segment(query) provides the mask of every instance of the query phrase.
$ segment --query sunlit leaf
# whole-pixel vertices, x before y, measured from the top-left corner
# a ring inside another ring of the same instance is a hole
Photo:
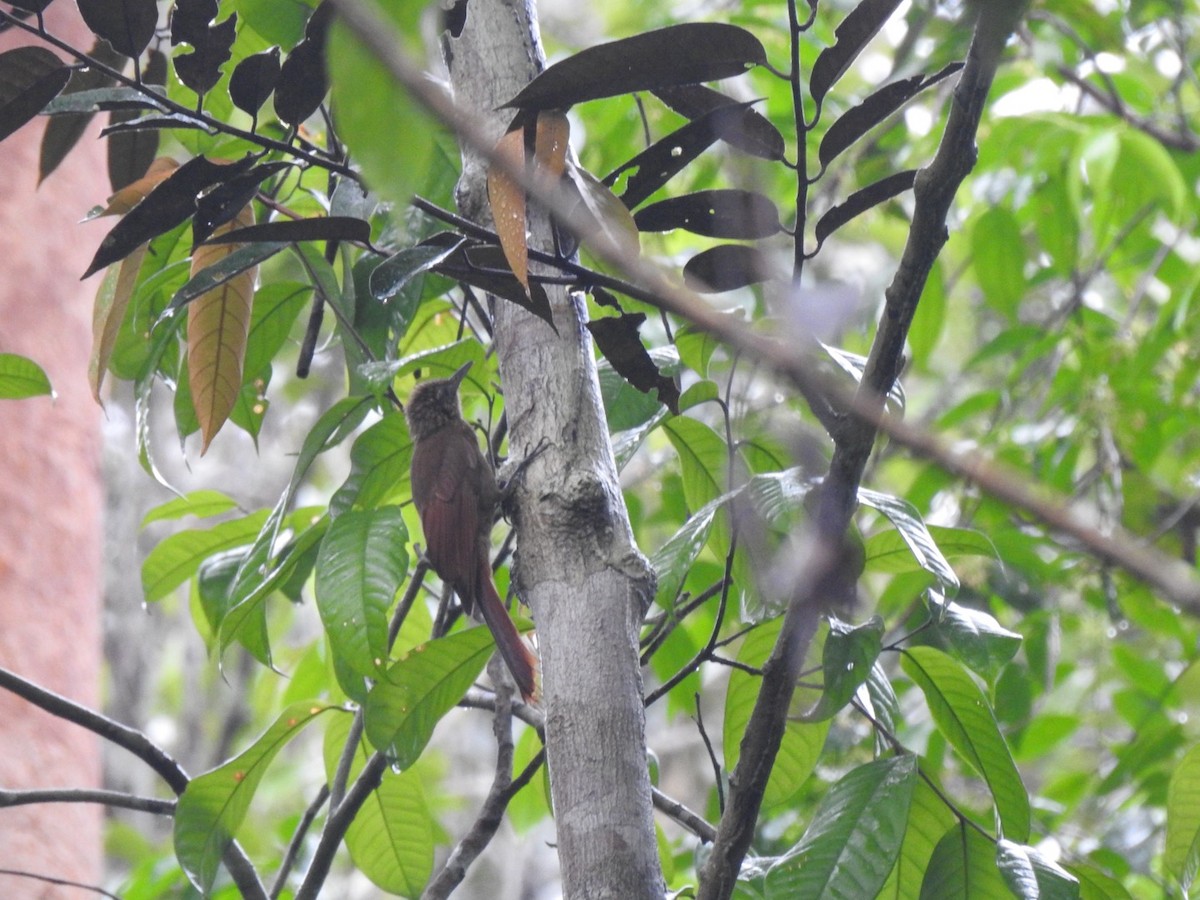
[[[234,838],[245,817],[258,786],[277,753],[318,715],[330,708],[303,701],[289,707],[249,748],[225,764],[193,779],[179,799],[174,816],[174,843],[176,855],[195,886],[207,895],[213,886],[222,856]]]
[[[918,900],[1013,900],[1013,895],[996,865],[994,844],[974,828],[961,822],[950,829],[939,841],[929,862]]]
[[[960,664],[934,648],[918,646],[908,649],[902,656],[902,667],[924,692],[933,719],[943,736],[987,783],[993,796],[1005,837],[1022,842],[1028,839],[1031,822],[1029,798],[986,697]]]
[[[52,395],[53,391],[48,377],[40,365],[24,356],[11,353],[0,353],[0,399],[20,399],[42,395]]]

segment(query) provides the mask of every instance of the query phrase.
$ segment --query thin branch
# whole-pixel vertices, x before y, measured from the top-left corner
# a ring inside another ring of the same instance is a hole
[[[0,668],[0,687],[59,718],[78,725],[133,754],[158,774],[177,795],[183,793],[190,779],[176,761],[139,731],[124,725],[33,683],[5,669]],[[252,900],[267,900],[267,893],[252,865],[237,842],[232,841],[223,856],[223,861],[243,896]]]
[[[109,892],[98,886],[17,869],[0,868],[0,875],[4,875],[25,878],[53,885],[76,888],[92,892],[113,900],[123,900],[117,895]]]
[[[713,771],[718,798],[718,810],[723,812],[725,807],[724,787],[722,782],[721,767],[716,755],[714,748],[703,722],[700,699],[698,691],[694,696],[694,701],[696,713],[695,718],[696,725],[709,758]]]
[[[651,792],[654,807],[685,828],[705,843],[712,843],[716,837],[716,829],[702,817],[678,801],[665,794],[657,788],[652,787]]]
[[[322,785],[316,796],[306,809],[291,837],[270,892],[270,900],[275,900],[280,896],[295,865],[306,837],[321,809],[329,799],[330,793],[328,785]]]
[[[43,803],[91,803],[159,815],[172,816],[175,810],[175,801],[134,795],[116,791],[72,788],[62,789],[0,790],[0,808]]]
[[[295,900],[317,900],[323,888],[338,848],[354,818],[363,804],[380,783],[388,764],[387,755],[376,751],[367,761],[355,782],[340,805],[331,812],[314,853],[308,870],[295,895]]]
[[[455,847],[441,870],[431,881],[422,894],[422,900],[444,900],[461,884],[470,866],[486,848],[497,832],[512,794],[514,745],[512,735],[512,690],[506,687],[495,694],[495,708],[493,718],[493,731],[497,744],[497,755],[494,775],[491,787],[472,826]]]

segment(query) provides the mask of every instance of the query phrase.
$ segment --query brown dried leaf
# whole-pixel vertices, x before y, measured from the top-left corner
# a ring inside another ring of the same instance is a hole
[[[524,188],[498,167],[490,167],[488,173],[488,195],[496,231],[507,261],[515,276],[528,294],[529,291],[528,266],[528,248],[526,236],[526,200]],[[516,167],[523,167],[525,162],[524,129],[518,128],[504,135],[497,144],[496,152]]]
[[[159,157],[152,162],[149,169],[144,176],[123,188],[112,195],[100,215],[124,215],[140,202],[159,184],[163,181],[179,167],[179,163],[171,157]]]
[[[188,370],[194,408],[201,429],[203,454],[234,408],[242,386],[242,375],[248,337],[257,267],[245,271],[195,300],[188,306]],[[193,256],[191,275],[218,262],[239,248],[235,243],[199,246]],[[253,208],[248,205],[232,222],[217,229],[216,233],[254,225]]]
[[[97,293],[93,316],[93,346],[88,369],[88,376],[93,395],[97,402],[103,406],[100,394],[103,381],[117,336],[135,287],[140,267],[148,249],[148,244],[144,244],[121,261],[119,265],[110,267]]]
[[[569,144],[570,127],[568,118],[564,113],[557,111],[539,113],[537,118],[535,146],[535,158],[538,173],[547,176],[549,180],[556,182],[564,172]]]

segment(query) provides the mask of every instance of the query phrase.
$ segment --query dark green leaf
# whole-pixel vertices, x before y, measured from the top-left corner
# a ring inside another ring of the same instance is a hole
[[[216,228],[232,220],[256,195],[259,187],[264,180],[290,167],[290,163],[279,161],[259,165],[242,174],[232,178],[200,197],[193,220],[193,247],[205,241]]]
[[[272,46],[269,50],[249,56],[241,61],[234,69],[230,77],[229,88],[230,97],[235,106],[253,117],[274,91],[279,82],[281,70],[280,61],[280,49]]]
[[[1080,884],[1076,878],[1031,847],[1021,845],[1009,840],[1002,839],[997,842],[996,855],[997,866],[1002,876],[1017,897],[1035,900],[1077,900],[1080,896]]]
[[[851,770],[828,791],[800,842],[769,868],[765,881],[769,896],[800,898],[876,898],[898,856],[905,833],[913,791],[918,778],[916,756],[906,755],[876,760]]]
[[[39,165],[39,183],[52,173],[76,144],[86,129],[92,118],[94,107],[82,114],[55,117],[48,123],[41,142]],[[97,89],[107,89],[112,82],[111,76],[93,66],[85,69],[75,71],[60,96],[42,111],[47,112],[58,100],[87,93]],[[106,42],[98,41],[89,52],[89,57],[107,65],[116,65],[122,58],[110,49]]]
[[[285,219],[254,225],[224,233],[217,237],[209,239],[206,243],[213,244],[264,242],[335,241],[348,241],[360,243],[370,243],[370,223],[358,218],[326,216],[296,220]]]
[[[1028,839],[1031,821],[1029,798],[985,695],[959,663],[932,647],[912,647],[902,655],[902,667],[924,692],[933,719],[942,735],[984,779],[991,789],[1005,837],[1023,842]]]
[[[935,605],[933,631],[944,639],[949,652],[991,683],[995,681],[1000,671],[1015,655],[1022,641],[1021,636],[1002,627],[996,619],[987,613],[952,602],[939,603],[936,599],[931,599]]]
[[[203,157],[196,157],[178,168],[117,223],[104,239],[83,277],[87,277],[102,268],[125,257],[143,243],[178,226],[195,212],[197,194],[209,187],[228,180],[244,172],[251,163],[250,157],[235,164],[223,165],[211,162]]]
[[[937,577],[950,593],[957,592],[959,585],[958,578],[938,547],[916,508],[906,501],[896,497],[860,488],[858,497],[861,502],[884,514],[899,531],[920,566]]]
[[[130,58],[139,57],[149,44],[158,22],[158,9],[156,0],[77,0],[77,5],[88,27],[98,36],[106,40],[118,53]]]
[[[710,248],[695,255],[686,263],[683,272],[685,283],[694,290],[703,293],[718,293],[728,291],[769,280],[771,276],[770,260],[763,251],[753,246],[738,244],[725,244]]]
[[[291,705],[246,751],[221,766],[191,780],[178,802],[174,817],[174,843],[176,856],[195,886],[206,896],[211,892],[222,856],[234,838],[245,817],[254,794],[275,755],[319,714],[328,710],[309,701]]]
[[[387,506],[369,510],[346,512],[334,519],[323,540],[317,562],[315,589],[317,607],[334,652],[361,676],[373,676],[388,659],[388,610],[408,568],[407,532],[399,506]]]
[[[395,753],[394,765],[401,770],[408,768],[420,755],[441,718],[460,701],[463,695],[479,676],[494,649],[494,642],[488,628],[480,626],[430,641],[416,648],[388,669],[386,675],[371,688],[365,708],[366,735],[376,749]]]
[[[884,625],[882,618],[875,616],[863,624],[854,628],[832,617],[829,622],[830,630],[825,640],[823,651],[824,690],[816,707],[802,715],[802,721],[819,721],[830,718],[848,704],[860,687],[870,677],[881,650]]]
[[[768,237],[780,231],[779,212],[775,204],[766,196],[756,192],[737,189],[718,189],[701,191],[661,201],[643,208],[635,214],[634,220],[639,230],[655,232],[681,228],[697,234],[713,237],[748,240]]]
[[[370,274],[370,292],[377,300],[386,301],[398,294],[416,276],[434,268],[456,250],[461,245],[461,239],[456,236],[450,236],[452,240],[446,241],[431,239],[416,246],[403,249],[380,263]]]
[[[594,319],[588,322],[587,326],[601,352],[619,375],[640,391],[647,394],[654,390],[659,401],[674,413],[678,413],[679,391],[674,379],[664,375],[654,363],[641,341],[639,329],[645,318],[644,314],[639,313]]]
[[[784,158],[785,143],[782,134],[762,115],[730,97],[704,85],[692,84],[657,89],[653,93],[673,110],[691,120],[696,120],[718,109],[735,105],[741,112],[735,119],[726,123],[719,136],[721,140],[749,155],[778,162]]]
[[[922,91],[959,71],[964,65],[960,62],[953,62],[931,76],[917,75],[888,84],[874,92],[859,104],[842,115],[829,127],[821,141],[818,154],[823,169],[840,153]]]
[[[612,187],[624,172],[636,170],[628,179],[625,190],[620,198],[627,208],[633,209],[662,187],[665,183],[716,141],[726,135],[735,133],[740,126],[741,118],[752,104],[742,103],[718,107],[662,138],[605,177],[602,183]]]
[[[756,37],[742,28],[724,23],[685,23],[647,32],[624,39],[586,49],[546,69],[524,88],[505,106],[541,110],[564,109],[584,101],[638,91],[717,80],[741,74],[751,67],[766,62],[765,50]]]
[[[886,201],[911,188],[914,185],[917,169],[905,171],[888,176],[850,195],[844,202],[829,209],[818,221],[814,231],[818,246],[822,244],[829,235],[845,224],[864,212]]]
[[[948,830],[938,843],[930,860],[921,887],[920,900],[1013,900],[1013,896],[996,865],[994,844],[986,837],[964,822]]]
[[[297,127],[310,117],[319,107],[328,89],[323,48],[312,40],[306,39],[294,48],[282,64],[274,98],[274,107],[276,114],[281,121],[293,127]]]
[[[237,13],[216,25],[208,25],[217,14],[218,8],[216,0],[177,0],[171,19],[171,41],[173,45],[190,44],[195,49],[192,53],[176,55],[174,61],[176,73],[183,84],[198,94],[204,94],[217,83],[221,75],[220,68],[232,55],[231,49],[236,36]]]
[[[0,141],[9,136],[35,116],[62,91],[70,78],[70,71],[55,54],[41,47],[25,46],[0,53]]]
[[[259,243],[242,247],[223,257],[215,264],[199,271],[174,295],[165,315],[171,315],[190,302],[276,254],[287,246],[282,243]]]
[[[841,77],[900,4],[901,0],[862,0],[837,27],[835,32],[836,40],[835,45],[822,51],[815,62],[809,82],[809,91],[814,100],[820,105],[828,91]]]
[[[159,135],[154,129],[118,132],[113,134],[107,140],[107,165],[110,185],[115,192],[144,176],[158,153]],[[143,83],[147,85],[164,86],[166,81],[168,68],[166,56],[160,50],[152,49],[148,55],[148,60],[143,70]],[[110,127],[137,118],[137,112],[113,111],[109,119]]]

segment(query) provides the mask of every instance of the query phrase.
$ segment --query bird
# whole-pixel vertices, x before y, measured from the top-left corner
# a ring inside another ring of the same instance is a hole
[[[502,496],[492,467],[480,449],[474,430],[461,414],[458,389],[473,364],[467,362],[448,378],[424,380],[413,389],[405,411],[413,447],[411,466],[412,493],[426,540],[425,556],[438,576],[456,592],[467,614],[478,614],[491,631],[498,649],[525,701],[533,701],[537,692],[537,662],[533,652],[516,629],[495,587],[490,564],[491,532]]]

